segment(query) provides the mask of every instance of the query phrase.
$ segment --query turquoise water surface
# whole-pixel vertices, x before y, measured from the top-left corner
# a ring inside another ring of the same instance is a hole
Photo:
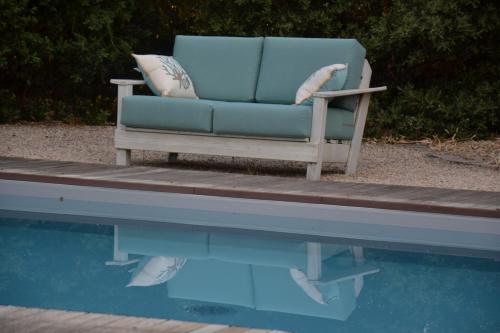
[[[128,253],[129,265],[109,265],[113,258],[114,226],[0,218],[0,304],[108,313],[217,323],[300,332],[500,332],[500,263],[492,260],[355,247],[327,242],[318,243],[279,235],[261,235],[205,229],[155,228],[148,226],[125,226],[119,228],[120,252]],[[321,263],[319,273],[318,266],[310,265],[315,261]],[[320,275],[316,279],[311,272]]]

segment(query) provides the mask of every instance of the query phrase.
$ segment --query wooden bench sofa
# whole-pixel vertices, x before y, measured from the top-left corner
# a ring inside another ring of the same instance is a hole
[[[226,37],[176,36],[173,55],[190,76],[199,99],[191,99],[133,95],[133,87],[145,81],[113,79],[111,83],[118,85],[118,112],[115,136],[116,160],[118,165],[130,165],[130,149],[164,151],[172,154],[181,153],[202,154],[298,161],[307,162],[307,180],[320,180],[322,162],[345,162],[345,174],[353,174],[356,170],[371,93],[386,90],[386,87],[370,88],[371,68],[365,58],[365,50],[355,39],[289,38],[274,37],[256,38]],[[347,78],[343,90],[318,92],[313,95],[313,103],[302,105],[294,105],[297,89],[312,73],[322,67],[336,63],[348,64]]]

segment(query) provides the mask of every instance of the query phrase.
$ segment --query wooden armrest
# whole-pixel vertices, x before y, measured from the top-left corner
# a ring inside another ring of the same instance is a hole
[[[146,81],[142,80],[138,80],[120,79],[111,79],[110,82],[111,84],[122,85],[144,85]]]
[[[316,282],[319,285],[327,285],[331,283],[337,283],[343,281],[377,273],[381,270],[380,269],[371,265],[363,264],[359,266],[347,267],[336,267],[336,271],[326,273],[320,280]]]
[[[324,91],[313,93],[313,97],[326,98],[332,98],[336,97],[347,96],[363,94],[370,94],[376,92],[378,92],[387,90],[387,89],[386,85],[382,87],[378,87],[362,89],[338,90],[340,91]]]

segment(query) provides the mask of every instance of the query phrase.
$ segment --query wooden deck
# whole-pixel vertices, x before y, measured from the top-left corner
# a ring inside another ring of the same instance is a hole
[[[0,157],[0,179],[76,185],[189,194],[211,196],[270,200],[374,208],[479,217],[500,218],[500,192],[493,192],[387,185],[334,182],[314,182],[292,178],[265,176],[254,176],[238,174],[139,166],[123,167],[107,165]]]
[[[93,332],[106,333],[125,333],[129,332],[140,333],[250,333],[283,333],[285,332],[274,330],[254,329],[222,325],[188,322],[173,320],[168,320],[101,314],[72,311],[51,310],[43,309],[12,306],[0,306],[0,332],[39,333]]]

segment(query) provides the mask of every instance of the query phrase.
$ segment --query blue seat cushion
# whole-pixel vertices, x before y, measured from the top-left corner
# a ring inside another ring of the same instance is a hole
[[[253,282],[251,268],[249,264],[242,264],[225,262],[214,260],[188,260],[181,270],[167,283],[168,297],[177,298],[244,306],[254,308],[253,293]]]
[[[310,137],[312,118],[312,105],[290,105],[255,103],[245,103],[211,102],[214,109],[213,126],[213,133],[221,135],[234,135],[258,137],[288,138],[295,139],[304,139]],[[325,136],[328,139],[348,140],[352,138],[353,132],[353,112],[337,108],[328,108]]]
[[[354,114],[353,112],[338,108],[329,108],[327,112],[327,116],[325,134],[325,139],[340,140],[351,140],[354,132]]]
[[[289,268],[305,268],[307,257],[306,243],[301,241],[260,237],[245,235],[237,235],[232,233],[212,232],[210,235],[210,245],[209,250],[210,254],[210,258],[226,261],[268,266],[275,266]]]
[[[257,80],[260,66],[263,38],[225,37],[191,36],[177,35],[175,42],[173,56],[181,64],[192,80],[196,93],[200,98],[226,101],[254,101]]]
[[[210,133],[212,130],[212,121],[213,109],[211,103],[206,100],[161,97],[153,96],[137,96],[124,96],[122,104],[122,116],[121,120],[122,124],[129,127],[178,131]]]
[[[347,79],[343,89],[357,89],[361,80],[362,71],[366,50],[354,39],[289,38],[279,37],[266,37],[264,41],[262,60],[256,95],[256,101],[263,103],[269,103],[290,104],[294,103],[297,90],[304,81],[315,71],[325,66],[337,63],[348,64]],[[353,111],[357,103],[357,97],[336,98],[330,106]]]
[[[311,130],[312,110],[311,106],[303,105],[285,105],[253,103],[218,103],[214,105],[213,131],[215,134],[226,135],[234,135],[264,137],[289,138],[308,138]]]
[[[190,231],[156,228],[145,226],[125,225],[119,227],[119,248],[121,252],[151,256],[180,257],[192,259],[193,258],[207,258],[209,253],[208,244],[208,232],[188,230]]]
[[[289,105],[254,103],[226,102],[207,100],[186,99],[136,95],[123,98],[122,113],[122,124],[129,127],[166,130],[186,132],[214,133],[220,135],[230,135],[300,139],[310,138],[312,115],[312,105]],[[337,108],[328,108],[325,139],[349,140],[352,138],[354,126],[354,116],[353,112]]]
[[[209,236],[210,242],[209,250],[210,254],[210,258],[225,261],[235,262],[263,266],[271,266],[289,268],[307,269],[307,243],[301,240],[287,239],[280,239],[273,237],[258,237],[245,234],[239,234],[219,232],[211,232]],[[343,252],[349,248],[345,245],[327,244],[322,244],[322,260]]]

